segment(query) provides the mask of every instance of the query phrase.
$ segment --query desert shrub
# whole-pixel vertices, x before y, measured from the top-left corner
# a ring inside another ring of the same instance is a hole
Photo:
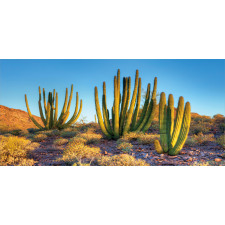
[[[99,142],[102,137],[102,136],[101,134],[89,133],[82,133],[81,135],[80,133],[78,137],[80,137],[86,140],[86,143],[89,144],[95,143]]]
[[[21,137],[17,137],[13,136],[15,137],[5,137],[1,138],[0,149],[0,166],[31,166],[36,162],[32,159],[29,159],[29,151],[31,147],[31,141]]]
[[[64,145],[68,143],[68,139],[65,139],[62,138],[54,140],[53,144],[59,146]]]
[[[152,121],[152,123],[148,131],[151,133],[152,132],[158,131],[159,129],[159,122],[157,121]]]
[[[23,130],[19,129],[16,129],[18,130],[14,130],[10,132],[11,134],[17,136],[21,134],[19,133]]]
[[[190,166],[209,166],[209,163],[207,162],[195,162]]]
[[[71,138],[76,136],[77,135],[77,131],[62,131],[60,135],[61,137],[66,138]]]
[[[185,145],[190,146],[194,146],[198,144],[198,143],[195,137],[193,136],[189,137],[188,137],[185,143]]]
[[[38,134],[44,134],[48,136],[49,137],[56,136],[60,135],[60,131],[55,129],[56,130],[49,130],[43,131],[39,131]]]
[[[10,133],[5,133],[4,136],[7,137],[12,137],[14,136]]]
[[[195,140],[196,138],[197,143],[202,144],[207,144],[205,143],[210,142],[215,141],[214,136],[213,134],[203,135],[205,134],[199,133],[198,135],[194,135]]]
[[[32,139],[33,141],[40,142],[46,139],[47,137],[47,135],[43,134],[37,134],[33,136]]]
[[[91,160],[98,156],[100,156],[100,148],[92,147],[87,146],[82,143],[79,143],[69,142],[63,154],[62,158],[58,159],[59,161],[63,161],[68,164],[71,165],[76,162],[81,162],[82,159],[89,159]]]
[[[140,134],[141,133],[135,132],[131,132],[126,134],[120,139],[123,141],[129,142],[130,141],[136,141],[138,138]]]
[[[27,129],[29,133],[33,134],[39,131],[39,129],[33,128],[29,128]]]
[[[190,133],[194,134],[198,135],[196,134],[202,133],[206,134],[206,133],[210,132],[211,128],[212,128],[212,124],[210,123],[199,123],[191,122],[190,129]]]
[[[27,136],[29,133],[29,131],[27,130],[21,130],[19,134],[21,136]]]
[[[160,135],[143,134],[140,134],[137,139],[139,144],[147,145],[153,143],[155,143],[153,142],[157,139],[159,139]]]
[[[36,142],[33,142],[28,145],[26,147],[27,150],[33,150],[39,147],[40,145],[40,144]]]
[[[119,154],[121,155],[116,155],[109,157],[111,156],[102,156],[102,157],[97,159],[97,161],[98,165],[103,166],[150,166],[143,160],[139,159],[135,159],[134,157],[127,154]]]
[[[79,162],[76,162],[72,165],[75,166],[91,166],[91,163],[84,163],[77,161]]]
[[[87,142],[87,140],[81,137],[76,137],[72,138],[68,141],[73,143],[76,144],[86,144]]]
[[[133,145],[131,143],[125,142],[121,142],[119,139],[117,142],[117,148],[121,150],[125,153],[127,153],[131,152],[132,148],[133,148]]]
[[[223,147],[225,150],[225,134],[222,135],[216,139],[216,143],[217,143]]]

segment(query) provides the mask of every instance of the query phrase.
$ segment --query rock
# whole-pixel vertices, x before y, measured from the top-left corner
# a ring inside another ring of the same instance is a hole
[[[220,158],[215,158],[215,162],[219,162],[223,160]]]
[[[144,158],[147,158],[148,157],[148,153],[144,153],[142,154]]]

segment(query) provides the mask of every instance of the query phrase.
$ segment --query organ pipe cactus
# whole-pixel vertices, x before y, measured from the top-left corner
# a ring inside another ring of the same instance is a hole
[[[120,91],[120,70],[118,70],[117,74],[114,78],[114,102],[111,110],[112,118],[109,118],[109,111],[107,107],[106,96],[106,84],[107,83],[103,82],[102,110],[102,113],[100,107],[98,95],[98,90],[95,86],[95,103],[98,121],[99,124],[102,131],[107,138],[113,139],[117,139],[127,133],[131,131],[138,131],[146,132],[150,126],[152,121],[154,117],[156,106],[156,96],[157,82],[157,78],[155,78],[154,83],[153,91],[151,96],[150,87],[149,83],[147,87],[147,91],[143,108],[140,114],[141,90],[141,78],[139,78],[139,73],[137,69],[136,73],[135,82],[133,94],[131,99],[131,77],[123,77],[123,85],[122,98]]]
[[[173,96],[174,95],[170,94],[168,99],[168,103],[166,106],[166,96],[163,91],[160,96],[159,111],[159,121],[160,137],[160,141],[155,139],[155,148],[158,153],[167,153],[170,155],[177,155],[182,148],[187,138],[190,126],[191,118],[191,107],[189,102],[186,103],[184,109],[184,98],[181,96],[179,99],[176,115],[175,122],[174,119],[174,101]]]
[[[41,101],[42,101],[41,89],[39,86],[39,101],[38,101],[40,116],[44,126],[37,122],[31,113],[28,102],[26,93],[25,96],[25,100],[28,113],[28,114],[30,118],[36,126],[40,129],[61,129],[66,128],[74,124],[79,117],[81,113],[82,109],[82,100],[80,100],[80,110],[78,104],[79,104],[79,100],[78,91],[76,94],[76,102],[75,111],[70,120],[67,121],[67,120],[69,116],[70,109],[73,93],[73,84],[71,87],[70,97],[68,99],[68,90],[66,87],[66,93],[63,108],[60,115],[58,117],[58,93],[55,92],[55,89],[51,92],[48,93],[48,98],[46,101],[45,90],[43,87],[43,103],[44,107],[42,109],[42,105]]]

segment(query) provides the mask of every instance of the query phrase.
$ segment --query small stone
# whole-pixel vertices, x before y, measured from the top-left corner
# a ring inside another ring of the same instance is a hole
[[[187,161],[193,161],[193,159],[192,158],[188,158]]]
[[[143,157],[146,158],[148,157],[148,153],[143,153]]]
[[[215,158],[215,162],[219,162],[223,160],[219,158]]]

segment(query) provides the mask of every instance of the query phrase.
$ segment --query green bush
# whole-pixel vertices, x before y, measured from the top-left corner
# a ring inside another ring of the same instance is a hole
[[[117,146],[118,150],[119,149],[125,153],[130,153],[132,151],[133,145],[130,143],[125,142],[121,142],[119,139],[117,142],[118,145]]]
[[[76,136],[77,135],[77,131],[62,131],[60,135],[61,137],[66,138],[71,138]]]

